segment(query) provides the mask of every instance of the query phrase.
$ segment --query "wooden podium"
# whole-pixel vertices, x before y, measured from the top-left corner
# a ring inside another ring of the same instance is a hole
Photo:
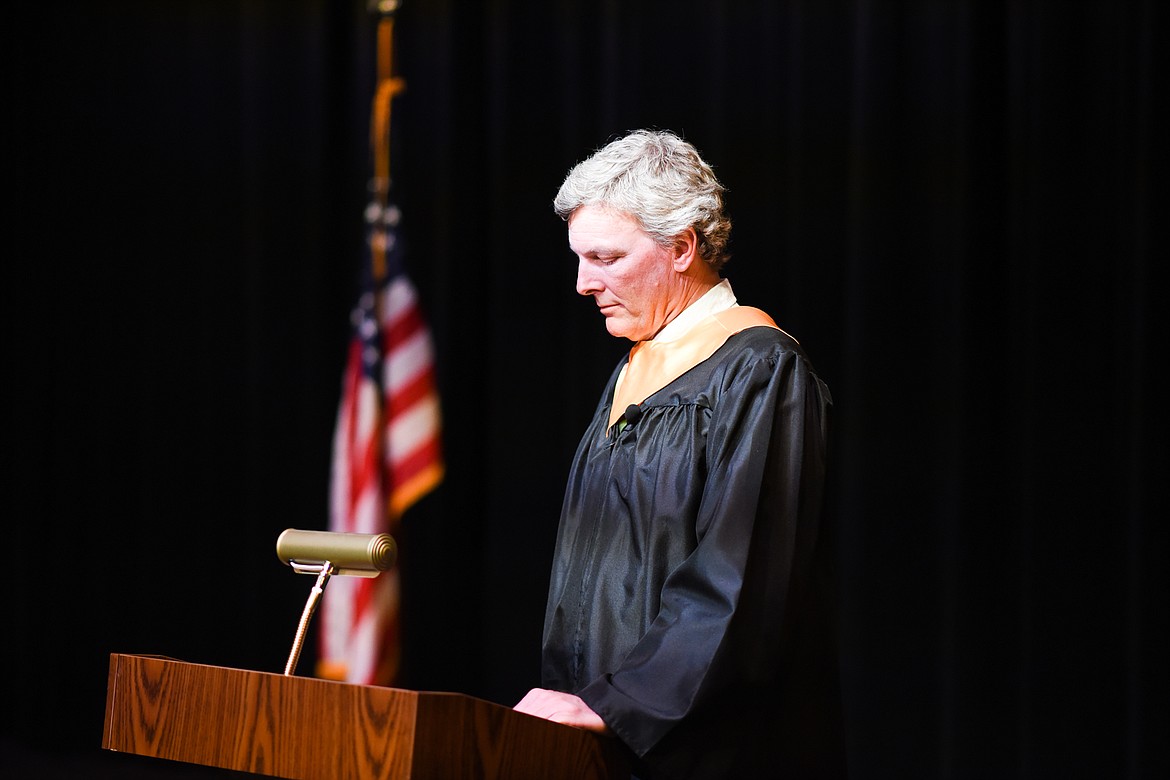
[[[102,747],[111,750],[285,778],[347,780],[424,778],[576,779],[629,778],[629,769],[613,739],[518,713],[508,708],[460,694],[420,692],[186,663],[154,656],[115,654],[111,655]]]

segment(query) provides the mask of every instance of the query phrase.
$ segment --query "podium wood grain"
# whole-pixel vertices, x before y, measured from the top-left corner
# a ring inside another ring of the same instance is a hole
[[[459,694],[420,692],[186,663],[158,657],[118,654],[111,655],[102,747],[110,750],[299,780],[435,778],[439,780],[510,778],[562,778],[585,780],[630,777],[616,744],[611,739],[514,712],[509,708]]]

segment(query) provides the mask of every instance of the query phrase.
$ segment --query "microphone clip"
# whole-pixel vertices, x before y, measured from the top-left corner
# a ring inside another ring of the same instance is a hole
[[[637,423],[643,414],[643,410],[639,404],[630,404],[616,422],[616,428],[615,435],[623,432],[629,427]]]

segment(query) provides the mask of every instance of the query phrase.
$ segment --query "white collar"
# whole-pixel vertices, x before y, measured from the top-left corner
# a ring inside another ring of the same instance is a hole
[[[738,306],[737,300],[727,279],[723,279],[719,284],[713,287],[689,306],[659,331],[652,341],[667,342],[679,339],[703,319],[713,314]]]

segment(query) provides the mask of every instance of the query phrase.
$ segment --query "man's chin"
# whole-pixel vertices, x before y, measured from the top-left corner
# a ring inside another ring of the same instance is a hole
[[[610,335],[619,338],[625,338],[633,342],[641,340],[633,333],[633,329],[629,323],[618,321],[617,319],[606,317],[606,328]]]

